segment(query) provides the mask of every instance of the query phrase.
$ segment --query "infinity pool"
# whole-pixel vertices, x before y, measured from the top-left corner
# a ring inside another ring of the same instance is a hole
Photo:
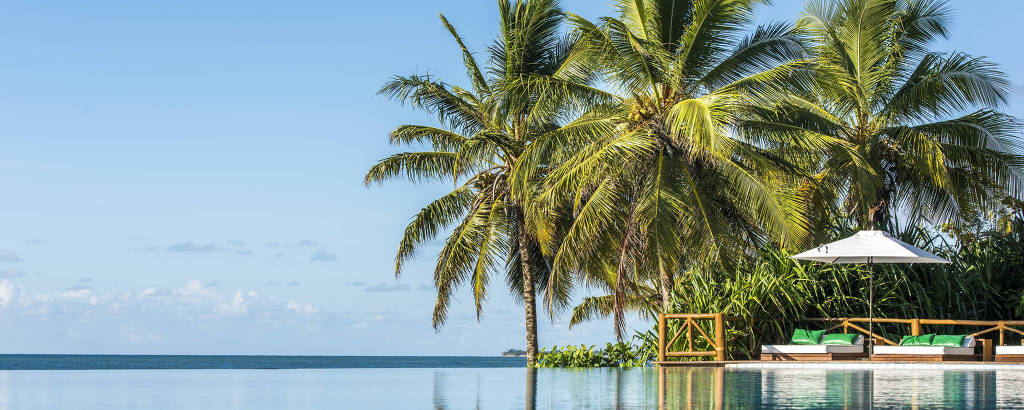
[[[912,370],[864,371],[783,369],[776,370],[698,369],[599,369],[585,370],[493,368],[412,369],[386,369],[244,370],[146,370],[0,371],[0,409],[97,409],[120,408],[182,409],[214,409],[429,408],[442,409],[681,408],[863,408],[873,404],[877,408],[1024,408],[1024,372],[1017,370],[971,371]]]

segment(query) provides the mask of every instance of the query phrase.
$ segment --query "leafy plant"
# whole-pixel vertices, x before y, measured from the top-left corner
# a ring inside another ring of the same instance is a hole
[[[596,346],[581,345],[577,346],[568,345],[561,349],[555,346],[550,349],[542,349],[539,353],[536,367],[584,368],[589,367],[645,367],[657,356],[657,336],[652,341],[650,333],[646,332],[634,335],[632,342],[607,343],[603,349],[595,349]]]

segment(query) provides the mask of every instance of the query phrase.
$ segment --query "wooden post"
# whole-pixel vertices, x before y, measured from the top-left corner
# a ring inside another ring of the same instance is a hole
[[[999,321],[998,323],[999,331],[999,345],[1002,346],[1004,345],[1004,339],[1005,325],[1003,321]]]
[[[716,356],[716,360],[721,361],[726,360],[725,339],[725,332],[723,316],[721,313],[715,313],[714,316]]]
[[[665,346],[666,342],[666,319],[664,313],[659,313],[658,317],[659,337],[659,361],[663,362],[666,361],[666,350],[667,346]]]
[[[696,325],[696,322],[688,318],[685,323],[687,334],[687,351],[694,351],[695,347],[694,348],[693,330],[693,326]]]
[[[982,361],[993,361],[994,359],[992,341],[991,339],[976,339],[981,344],[982,350]]]
[[[916,319],[911,319],[910,326],[911,324],[911,335],[913,336],[917,336],[921,335],[920,320],[915,318]]]

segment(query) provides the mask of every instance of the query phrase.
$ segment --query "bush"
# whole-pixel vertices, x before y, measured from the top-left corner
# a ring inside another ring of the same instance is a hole
[[[607,343],[604,349],[595,350],[595,346],[582,345],[578,346],[567,345],[562,350],[555,346],[550,349],[542,349],[538,354],[536,367],[551,368],[623,367],[647,367],[657,354],[657,337],[648,332],[635,334],[631,343]]]

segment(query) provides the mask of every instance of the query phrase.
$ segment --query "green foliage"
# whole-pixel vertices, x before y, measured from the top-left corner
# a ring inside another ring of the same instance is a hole
[[[465,88],[425,75],[395,76],[379,93],[437,117],[436,125],[401,125],[389,135],[392,144],[413,147],[376,163],[365,175],[367,185],[397,179],[454,183],[454,190],[423,208],[404,231],[395,262],[396,277],[419,247],[448,234],[433,273],[437,294],[433,325],[442,327],[457,287],[470,286],[478,316],[498,274],[534,319],[534,285],[552,316],[566,309],[576,285],[604,290],[606,295],[587,298],[572,311],[570,326],[589,319],[613,317],[617,339],[622,342],[626,310],[651,318],[658,312],[720,312],[753,320],[753,324],[730,323],[726,333],[735,356],[753,350],[759,341],[783,341],[802,316],[867,316],[868,272],[864,266],[798,264],[787,251],[844,237],[859,228],[879,226],[954,262],[948,266],[875,266],[876,316],[981,319],[1007,319],[1024,314],[1024,220],[1024,173],[1017,119],[1002,112],[1011,90],[1009,79],[994,62],[962,52],[937,53],[928,48],[949,34],[950,12],[942,0],[812,0],[796,23],[770,23],[749,31],[759,0],[615,0],[613,15],[592,21],[562,11],[557,0],[499,0],[499,33],[480,65],[448,19],[440,18],[459,48],[469,85]],[[651,351],[650,331],[627,343],[554,349],[542,353],[543,366],[625,366],[648,361]],[[877,326],[886,336],[900,333],[893,325]],[[528,351],[537,348],[528,319]],[[694,349],[706,350],[708,341],[696,339]],[[910,222],[901,226],[895,215],[906,215]]]
[[[851,225],[862,228],[874,226],[893,231],[894,214],[924,216],[936,223],[956,223],[977,213],[999,209],[1005,197],[1019,198],[1022,186],[1019,126],[1014,118],[1001,112],[1011,92],[1010,81],[997,65],[984,58],[957,51],[943,54],[928,48],[950,34],[951,11],[942,0],[893,1],[889,0],[831,0],[810,2],[798,24],[809,35],[811,56],[815,64],[808,82],[749,117],[742,127],[748,135],[790,134],[816,144],[779,149],[791,158],[805,157],[800,166],[815,175],[816,183],[803,189],[807,199],[825,212],[817,212],[825,224],[838,214],[848,218]]]
[[[726,336],[731,358],[753,357],[761,343],[786,343],[794,329],[825,325],[800,322],[803,318],[826,317],[867,317],[869,273],[865,265],[833,265],[796,262],[789,253],[776,246],[762,249],[758,254],[732,268],[714,265],[685,272],[678,277],[673,291],[671,312],[719,313],[753,320],[753,327],[747,322],[729,322],[726,328]],[[992,227],[957,236],[970,241],[961,242],[924,228],[913,228],[899,237],[906,242],[916,244],[951,261],[950,265],[873,265],[875,286],[874,317],[994,320],[1014,320],[1024,314],[1024,257],[1024,217],[1016,216],[1009,221],[1010,231]],[[910,330],[904,325],[875,323],[875,331],[892,340],[897,340]],[[580,309],[590,308],[588,315],[579,316],[580,321],[609,315],[608,310],[592,308],[604,299],[590,297]],[[933,326],[924,330],[932,333],[951,334],[971,333],[981,329],[950,326]],[[712,350],[711,341],[695,336],[693,350]],[[638,307],[638,311],[653,315],[659,309],[657,300],[648,300],[648,307]],[[669,321],[667,331],[670,336],[676,334],[682,325],[681,321]],[[684,350],[688,347],[684,336],[671,345],[670,350]],[[656,329],[646,332],[656,355],[657,349]],[[713,335],[712,321],[698,321],[705,333]],[[1016,343],[1015,335],[1007,333],[1010,343]]]
[[[618,341],[623,339],[624,311],[637,306],[637,293],[658,297],[666,305],[674,273],[691,265],[735,257],[745,243],[796,242],[807,235],[803,209],[772,175],[783,175],[794,167],[735,130],[745,112],[761,98],[770,100],[806,67],[801,33],[792,25],[778,23],[760,27],[745,38],[743,33],[752,22],[756,0],[725,0],[709,2],[682,0],[617,0],[614,4],[616,15],[591,21],[575,15],[568,16],[580,39],[579,65],[601,74],[621,94],[615,103],[600,107],[599,117],[615,125],[596,137],[555,142],[539,139],[536,149],[558,143],[565,154],[551,158],[555,169],[544,179],[539,198],[547,204],[571,204],[575,220],[556,245],[552,276],[582,275],[587,283],[607,290],[612,296],[608,301],[594,301],[593,308],[611,312]],[[790,136],[773,134],[763,138],[782,145],[792,144]],[[638,291],[644,285],[655,292]]]
[[[568,345],[561,349],[557,346],[547,349],[542,349],[538,354],[538,361],[536,367],[557,368],[614,367],[644,367],[657,357],[657,337],[650,332],[636,333],[631,342],[607,343],[604,348],[595,350],[595,346],[582,345],[578,346]]]
[[[728,315],[754,319],[753,340],[751,345],[751,329],[745,323],[732,323],[726,331],[732,357],[747,357],[759,344],[786,342],[795,327],[811,326],[797,319],[815,317],[868,317],[868,271],[864,265],[830,265],[794,262],[786,251],[772,248],[763,250],[757,258],[732,270],[718,269],[683,276],[677,284],[673,299],[673,312],[722,312]],[[953,262],[949,265],[875,265],[875,317],[995,320],[1010,320],[1020,317],[1024,292],[1024,219],[1017,217],[1012,222],[1014,229],[1009,232],[995,229],[977,233],[974,241],[956,246],[933,232],[922,228],[914,228],[900,238],[919,245]],[[876,324],[875,329],[885,337],[897,340],[909,330],[906,325]],[[949,334],[970,333],[981,329],[947,326],[928,327],[927,332]],[[698,351],[711,347],[705,341],[699,340]],[[672,349],[683,349],[682,340]],[[705,331],[711,332],[710,323],[705,323]],[[669,331],[674,332],[679,324],[674,324]]]

